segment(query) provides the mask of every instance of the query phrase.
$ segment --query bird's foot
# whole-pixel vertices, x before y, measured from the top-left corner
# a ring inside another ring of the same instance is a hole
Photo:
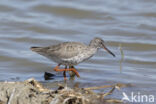
[[[77,72],[75,68],[63,69],[59,69],[59,65],[54,68],[55,71],[60,72],[64,71],[63,76],[64,74],[64,79],[66,79],[66,71],[72,71],[77,75],[75,76],[80,77],[79,73]]]

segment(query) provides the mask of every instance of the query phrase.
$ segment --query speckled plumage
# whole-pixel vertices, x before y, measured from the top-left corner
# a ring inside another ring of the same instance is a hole
[[[36,52],[59,64],[65,65],[68,66],[73,66],[79,64],[79,63],[84,61],[88,59],[94,55],[97,51],[99,48],[103,48],[107,50],[108,52],[114,56],[116,56],[104,46],[104,41],[100,38],[94,38],[90,43],[89,45],[86,45],[82,43],[76,42],[69,42],[59,43],[61,44],[45,47],[31,47],[31,50]]]

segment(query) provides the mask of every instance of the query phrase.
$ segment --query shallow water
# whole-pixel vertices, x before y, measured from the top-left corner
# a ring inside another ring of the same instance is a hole
[[[103,50],[102,49],[93,57],[89,60],[76,66],[80,74],[81,78],[74,80],[82,86],[89,86],[109,84],[121,82],[122,83],[131,83],[137,87],[127,89],[126,92],[134,91],[138,91],[142,93],[155,94],[156,78],[156,30],[156,10],[156,0],[95,0],[77,0],[49,0],[45,1],[41,0],[33,1],[35,0],[2,0],[0,4],[0,67],[0,80],[3,81],[7,80],[22,81],[27,79],[33,77],[40,81],[45,82],[43,77],[45,71],[55,73],[52,68],[54,68],[57,64],[29,50],[30,46],[47,46],[67,41],[76,41],[83,42],[87,44],[95,37],[101,37],[106,41],[106,45],[112,52],[116,54],[116,58],[114,58]],[[125,55],[123,66],[122,73],[120,73],[120,62],[121,56],[119,48],[119,44],[121,44]],[[63,81],[62,73],[57,73],[57,77],[53,80],[47,81],[46,82]]]

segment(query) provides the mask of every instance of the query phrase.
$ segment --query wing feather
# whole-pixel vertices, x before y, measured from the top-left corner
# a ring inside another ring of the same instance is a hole
[[[48,47],[50,48],[47,48],[47,54],[49,54],[49,55],[61,58],[70,58],[76,56],[80,53],[87,49],[87,46],[84,44],[77,42],[65,42],[57,45],[51,46]]]

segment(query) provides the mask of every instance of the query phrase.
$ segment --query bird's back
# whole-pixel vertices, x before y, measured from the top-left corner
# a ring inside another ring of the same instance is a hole
[[[66,42],[56,45],[54,45],[46,47],[31,47],[31,50],[36,52],[42,55],[46,56],[49,55],[47,56],[51,55],[49,56],[55,56],[59,58],[71,58],[77,55],[81,52],[85,51],[88,47],[87,45],[77,42]]]

